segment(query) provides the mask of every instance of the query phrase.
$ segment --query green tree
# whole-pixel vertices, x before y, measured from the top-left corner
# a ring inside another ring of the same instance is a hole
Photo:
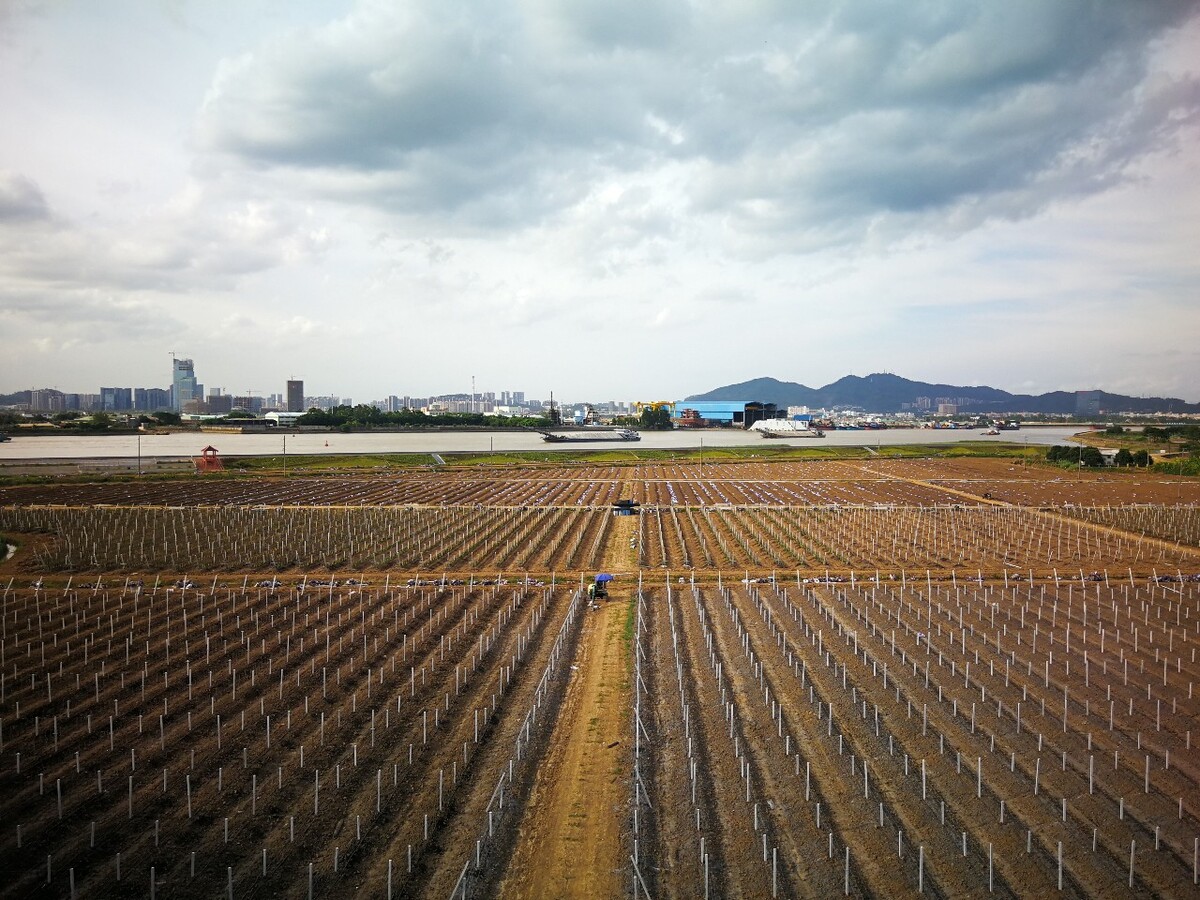
[[[649,430],[670,430],[672,426],[669,408],[662,407],[658,408],[646,407],[642,409],[639,421],[639,427]]]
[[[430,424],[430,416],[419,409],[415,410],[407,407],[399,411],[391,414],[393,420],[395,424],[403,426],[420,426]]]
[[[1123,467],[1132,466],[1134,463],[1134,455],[1126,448],[1120,448],[1116,454],[1114,460],[1115,465]]]
[[[1104,466],[1104,458],[1099,449],[1094,447],[1085,447],[1081,450],[1079,459],[1080,463],[1083,467],[1100,467]]]
[[[1152,464],[1149,452],[1144,449],[1138,449],[1133,455],[1133,464],[1139,467],[1146,467]]]
[[[384,413],[376,407],[369,404],[359,404],[352,408],[351,413],[350,420],[359,426],[368,426],[381,425],[386,423],[386,417]]]
[[[329,412],[313,407],[297,419],[297,424],[307,426],[331,426],[336,424],[333,415]]]

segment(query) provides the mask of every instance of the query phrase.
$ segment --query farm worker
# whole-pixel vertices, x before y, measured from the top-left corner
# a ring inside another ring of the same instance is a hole
[[[589,584],[588,589],[588,596],[589,600],[594,600],[596,592],[596,585],[594,582]]]

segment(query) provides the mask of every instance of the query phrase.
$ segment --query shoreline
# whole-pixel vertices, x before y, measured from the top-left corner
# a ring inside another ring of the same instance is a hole
[[[436,454],[577,453],[613,452],[616,447],[612,442],[547,444],[540,433],[527,430],[455,430],[431,431],[422,429],[403,432],[284,432],[265,434],[213,433],[182,431],[144,436],[132,435],[89,436],[55,435],[23,436],[0,445],[0,471],[20,467],[46,471],[40,467],[53,464],[102,468],[137,467],[139,460],[144,469],[187,465],[210,443],[223,458],[378,456]],[[1041,427],[989,436],[972,429],[894,429],[827,432],[825,438],[787,437],[764,440],[755,433],[730,429],[706,429],[642,432],[640,441],[618,447],[623,452],[668,451],[694,451],[763,448],[764,455],[777,447],[814,449],[856,447],[878,452],[884,448],[918,445],[950,446],[963,443],[1040,446],[1071,442],[1081,430],[1076,426]]]

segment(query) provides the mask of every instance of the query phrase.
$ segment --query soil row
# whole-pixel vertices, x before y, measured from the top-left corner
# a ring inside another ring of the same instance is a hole
[[[522,730],[526,746],[539,734],[527,711],[536,697],[541,717],[548,689],[532,672],[548,660],[568,614],[570,590],[494,587],[479,589],[404,589],[392,593],[340,591],[315,596],[191,596],[173,603],[131,597],[25,596],[9,593],[5,610],[2,775],[6,827],[0,847],[6,872],[29,889],[46,879],[44,861],[50,856],[52,888],[66,895],[66,875],[95,896],[120,895],[130,885],[142,891],[151,866],[173,896],[209,895],[223,888],[231,870],[237,883],[298,893],[310,862],[323,895],[338,895],[364,880],[384,885],[389,859],[396,891],[417,897],[428,884],[449,892],[446,847],[474,847],[474,839],[442,844],[455,830],[480,828],[479,792],[490,792]],[[117,635],[71,644],[68,639],[88,625]],[[246,848],[266,849],[266,875],[259,856]],[[116,852],[124,871],[116,879]]]
[[[877,459],[860,461],[645,463],[629,466],[591,465],[541,467],[502,466],[483,469],[397,470],[383,474],[304,477],[252,476],[243,478],[30,485],[0,487],[0,506],[58,505],[71,506],[375,506],[417,505],[564,506],[606,506],[624,497],[646,505],[772,505],[795,506],[894,504],[919,506],[945,504],[964,493],[1020,506],[1115,506],[1145,504],[1193,507],[1200,503],[1200,486],[1193,480],[1160,476],[1151,471],[1065,471],[1057,467],[1021,465],[1006,459]]]

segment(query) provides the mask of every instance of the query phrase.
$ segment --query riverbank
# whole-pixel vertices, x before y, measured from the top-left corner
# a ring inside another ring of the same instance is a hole
[[[530,453],[548,449],[537,431],[469,431],[455,430],[436,432],[425,430],[405,432],[224,434],[216,435],[195,432],[149,433],[142,435],[23,435],[0,445],[0,465],[72,460],[81,465],[120,459],[122,466],[150,460],[190,460],[211,444],[223,458],[244,457],[347,455]],[[875,448],[974,443],[1043,446],[1070,442],[1078,427],[1042,427],[988,437],[974,430],[892,429],[877,431],[830,431],[823,439],[783,438],[766,441],[749,431],[726,429],[641,432],[641,440],[622,451],[637,453],[653,450],[760,448],[764,454],[769,446]],[[582,443],[554,449],[563,453],[596,452],[606,445]]]

